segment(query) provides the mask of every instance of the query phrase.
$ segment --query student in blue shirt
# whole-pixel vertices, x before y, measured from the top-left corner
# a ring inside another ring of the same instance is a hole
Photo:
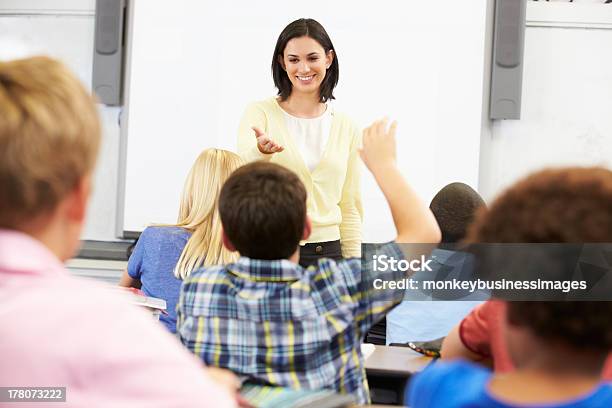
[[[457,324],[476,306],[481,303],[479,294],[454,298],[450,300],[433,299],[430,294],[413,290],[407,290],[404,301],[389,313],[386,318],[386,343],[404,343],[418,341],[430,341],[444,337]],[[443,187],[435,196],[430,203],[430,209],[434,215],[442,233],[442,244],[456,244],[463,239],[478,210],[485,207],[485,203],[481,196],[467,184],[456,182]],[[433,274],[444,271],[449,274],[446,278],[450,279],[454,275],[459,275],[461,271],[468,268],[470,260],[466,253],[438,248],[431,253],[433,272],[422,272],[414,274],[413,279],[430,279]]]
[[[234,153],[218,149],[207,149],[200,154],[190,170],[183,189],[177,223],[173,225],[151,226],[143,231],[129,259],[128,266],[121,279],[120,286],[141,288],[145,295],[163,299],[167,302],[167,314],[161,315],[160,319],[171,333],[176,333],[176,306],[182,281],[194,270],[201,266],[206,266],[229,263],[237,259],[236,255],[224,248],[221,239],[221,225],[217,203],[219,193],[223,184],[230,174],[242,164],[242,159]]]
[[[433,407],[524,407],[577,408],[612,407],[612,385],[601,378],[605,361],[612,347],[612,302],[602,301],[500,301],[504,306],[500,331],[515,371],[494,374],[483,367],[461,361],[452,363],[438,362],[419,375],[411,382],[407,402],[412,408]],[[517,183],[494,202],[489,211],[480,214],[468,234],[468,241],[477,243],[568,242],[609,242],[612,225],[612,172],[602,168],[567,168],[541,171]],[[548,262],[548,258],[530,257],[528,272],[536,270],[540,273],[555,274],[559,269],[557,264]],[[516,269],[517,274],[525,271]]]
[[[523,302],[506,302],[506,339],[517,370],[504,374],[494,374],[483,366],[463,361],[436,363],[414,378],[410,386],[407,404],[413,408],[436,407],[445,408],[478,407],[507,408],[513,407],[582,408],[612,407],[612,384],[601,381],[601,372],[608,353],[612,346],[612,327],[609,320],[612,315],[612,302],[547,302],[543,301]]]

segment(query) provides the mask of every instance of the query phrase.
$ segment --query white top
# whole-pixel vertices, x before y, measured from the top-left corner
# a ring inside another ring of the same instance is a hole
[[[314,118],[300,118],[293,116],[281,109],[284,114],[286,126],[289,134],[294,140],[297,148],[306,165],[311,172],[317,167],[323,155],[331,129],[332,119],[332,109],[328,103],[325,111],[321,116]]]

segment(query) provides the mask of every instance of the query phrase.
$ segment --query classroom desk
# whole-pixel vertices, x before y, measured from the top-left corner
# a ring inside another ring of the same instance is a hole
[[[422,370],[431,362],[433,358],[424,356],[406,347],[386,346],[376,345],[373,353],[366,359],[365,364],[367,374],[385,375],[391,377],[408,377],[412,374]]]
[[[66,265],[71,274],[78,277],[93,278],[105,282],[112,285],[117,285],[123,272],[127,267],[127,261],[107,260],[75,258],[68,261]]]
[[[390,405],[386,404],[382,405],[376,404],[373,404],[369,405],[353,405],[349,407],[352,408],[410,408],[402,405]]]
[[[430,357],[424,356],[408,348],[391,346],[382,346],[376,345],[374,351],[365,361],[365,367],[373,404],[402,404],[405,389],[412,374],[416,373],[422,370],[434,360]]]

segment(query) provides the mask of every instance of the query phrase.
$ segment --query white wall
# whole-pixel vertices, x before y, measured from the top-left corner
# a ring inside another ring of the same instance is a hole
[[[489,125],[490,135],[484,135],[481,144],[481,160],[479,190],[488,199],[516,180],[532,171],[548,166],[585,165],[601,165],[612,167],[612,23],[612,5],[576,4],[560,3],[549,4],[528,2],[525,44],[522,107],[521,119],[517,121],[494,121]]]
[[[609,49],[612,42],[612,6],[607,5],[529,2],[527,12],[528,24],[526,34],[523,92],[522,119],[518,121],[489,121],[484,118],[481,142],[479,190],[488,199],[518,178],[533,170],[550,165],[585,164],[602,164],[612,167],[612,54]],[[31,44],[35,44],[70,64],[85,83],[90,84],[92,56],[94,0],[56,0],[50,1],[0,0],[0,41],[10,37],[17,37]],[[104,121],[104,136],[99,164],[95,179],[96,187],[83,239],[113,240],[116,214],[117,176],[119,144],[118,108],[100,108]]]

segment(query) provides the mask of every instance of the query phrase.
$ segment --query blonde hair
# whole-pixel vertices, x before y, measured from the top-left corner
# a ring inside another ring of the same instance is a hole
[[[218,208],[218,199],[221,188],[232,172],[243,164],[242,159],[236,154],[222,149],[207,149],[202,152],[196,160],[188,175],[183,189],[179,212],[178,220],[175,225],[190,230],[192,234],[183,250],[174,270],[174,275],[180,279],[184,279],[194,270],[201,266],[232,263],[238,258],[237,254],[229,251],[222,245],[222,228]]]
[[[100,124],[94,100],[77,78],[61,63],[48,57],[34,57],[0,63],[0,227],[16,228],[29,218],[52,211],[65,196],[78,184],[79,180],[94,168],[100,141]]]

